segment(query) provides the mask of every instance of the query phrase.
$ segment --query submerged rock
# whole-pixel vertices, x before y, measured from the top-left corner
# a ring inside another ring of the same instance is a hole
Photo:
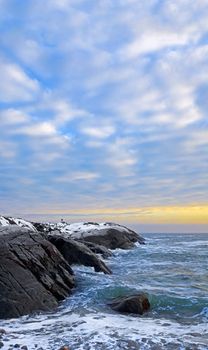
[[[122,297],[120,297],[115,299],[111,302],[109,304],[114,311],[117,311],[121,313],[129,313],[142,315],[143,313],[148,311],[150,308],[150,303],[146,294],[144,293],[137,293],[139,294]]]
[[[73,270],[55,247],[40,234],[33,232],[28,232],[28,229],[21,228],[17,226],[7,226],[1,228],[0,233],[0,318],[11,318],[16,317],[36,311],[43,310],[49,310],[58,305],[58,302],[68,296],[74,286]]]
[[[105,263],[94,254],[91,249],[86,246],[85,244],[75,241],[74,240],[69,238],[65,238],[59,235],[49,235],[48,237],[49,241],[55,245],[69,264],[77,264],[94,267],[95,271],[98,272],[103,272],[106,274],[112,274],[111,270],[107,267]]]

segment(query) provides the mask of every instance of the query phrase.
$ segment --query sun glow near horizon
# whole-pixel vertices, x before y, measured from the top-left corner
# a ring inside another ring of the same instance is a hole
[[[208,224],[208,204],[202,204],[203,205],[171,206],[157,206],[133,208],[118,208],[88,209],[66,210],[67,211],[59,210],[50,210],[35,214],[31,213],[25,214],[30,216],[33,215],[37,217],[41,216],[42,217],[70,217],[76,221],[92,219],[96,221],[115,221],[133,223],[161,224],[199,224],[204,225]]]

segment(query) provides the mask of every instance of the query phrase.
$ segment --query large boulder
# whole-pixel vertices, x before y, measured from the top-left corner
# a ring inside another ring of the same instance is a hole
[[[128,249],[133,248],[136,242],[144,245],[144,239],[138,234],[135,231],[131,230],[124,226],[112,223],[107,223],[99,224],[87,223],[83,223],[83,230],[81,226],[79,231],[75,230],[71,234],[72,237],[81,240],[104,246],[109,249],[118,249],[116,248],[124,249]]]
[[[97,257],[95,253],[93,253],[91,249],[86,246],[85,244],[75,241],[74,240],[69,238],[65,238],[59,235],[51,235],[53,234],[49,235],[48,236],[49,241],[55,245],[69,264],[77,264],[94,267],[95,271],[98,272],[103,272],[106,274],[111,274],[111,271],[102,260]]]
[[[133,248],[136,242],[144,245],[144,238],[134,231],[124,226],[112,223],[99,223],[101,224],[90,222],[82,223],[78,223],[68,224],[64,222],[55,224],[45,224],[44,231],[49,233],[52,231],[59,232],[63,237],[68,238],[72,238],[84,242],[88,242],[100,245],[105,247],[109,249],[118,249],[116,248],[124,249],[128,249]]]
[[[109,304],[113,310],[122,313],[127,313],[143,315],[143,313],[148,311],[150,308],[150,304],[147,295],[144,293],[137,293],[139,294],[122,297],[120,297],[115,299],[111,302]]]
[[[0,229],[0,318],[11,318],[16,317],[36,311],[43,310],[49,310],[57,306],[59,301],[62,300],[69,295],[74,285],[73,271],[69,265],[54,245],[53,245],[40,234],[33,232],[27,232],[29,230],[15,226],[2,226]]]

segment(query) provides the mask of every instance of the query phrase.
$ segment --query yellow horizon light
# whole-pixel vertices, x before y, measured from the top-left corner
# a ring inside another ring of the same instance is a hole
[[[115,219],[119,216],[119,220],[131,222],[158,223],[165,223],[172,224],[176,223],[181,224],[208,224],[208,204],[201,204],[203,205],[163,206],[148,207],[117,208],[88,209],[68,210],[49,210],[41,214],[52,215],[67,215],[83,217],[88,216],[95,216],[107,220],[111,218]]]

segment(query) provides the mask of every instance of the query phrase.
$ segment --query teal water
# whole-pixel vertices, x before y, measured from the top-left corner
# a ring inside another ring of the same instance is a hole
[[[146,245],[140,245],[129,251],[116,250],[113,257],[106,261],[113,272],[113,276],[106,276],[100,273],[95,273],[91,268],[81,267],[74,267],[78,286],[75,290],[73,296],[69,297],[55,312],[32,316],[25,316],[20,319],[11,321],[1,321],[0,327],[8,330],[7,348],[13,343],[27,344],[29,349],[35,349],[35,344],[44,349],[58,350],[61,345],[67,344],[71,350],[80,349],[90,350],[131,349],[179,349],[194,350],[199,349],[204,350],[208,348],[208,234],[145,234]],[[120,315],[112,311],[107,305],[108,301],[117,296],[134,293],[136,291],[144,291],[148,293],[152,310],[143,316]]]

